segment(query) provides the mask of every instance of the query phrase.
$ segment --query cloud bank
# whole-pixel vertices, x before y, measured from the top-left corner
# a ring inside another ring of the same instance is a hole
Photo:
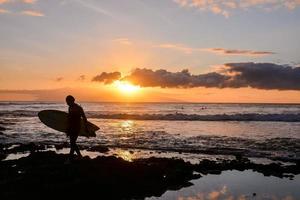
[[[77,80],[79,81],[83,81],[86,80],[86,76],[84,75],[80,75]]]
[[[54,80],[57,82],[61,82],[64,78],[62,77],[58,77]]]
[[[294,67],[283,65],[279,65],[271,63],[255,63],[250,62],[246,63],[227,63],[221,68],[214,72],[196,75],[191,74],[187,69],[177,72],[170,72],[164,69],[155,70],[143,68],[138,68],[132,71],[129,75],[122,77],[120,72],[108,73],[104,72],[99,75],[94,77],[92,80],[109,84],[117,80],[124,80],[129,81],[133,84],[145,87],[177,88],[192,88],[196,87],[217,88],[241,88],[246,87],[269,90],[273,89],[280,90],[300,90],[300,67]]]
[[[29,4],[33,4],[37,2],[37,0],[0,0],[0,4],[11,3],[22,3]]]
[[[103,82],[105,84],[109,84],[115,81],[115,80],[119,80],[121,77],[121,73],[119,72],[113,72],[109,73],[105,72],[103,72],[99,75],[95,76],[92,80],[93,81]]]
[[[22,15],[26,15],[36,17],[43,17],[44,15],[44,14],[38,11],[30,10],[25,10],[21,12]]]
[[[175,50],[180,51],[184,53],[189,54],[197,52],[207,52],[222,55],[241,56],[265,56],[275,54],[275,52],[269,51],[258,51],[254,50],[236,49],[216,48],[197,48],[189,47],[184,45],[178,44],[166,43],[164,44],[154,45],[154,47],[158,47],[158,48]]]
[[[210,49],[206,49],[206,51],[219,54],[228,55],[238,55],[255,56],[263,56],[275,54],[275,52],[267,51],[260,51],[248,50],[234,49],[216,48],[208,48]]]
[[[10,13],[10,11],[5,9],[1,9],[0,7],[0,14],[6,14]]]
[[[16,11],[0,8],[0,14],[17,14],[29,16],[36,17],[43,17],[46,15],[40,11],[29,9],[21,11],[16,12]],[[21,5],[19,4],[23,4],[32,5],[29,7],[34,7],[38,0],[0,0],[0,5],[11,4],[15,7],[19,7]]]
[[[245,10],[253,8],[268,11],[276,10],[282,8],[287,8],[288,10],[292,10],[299,6],[300,6],[300,0],[172,0],[176,3],[182,7],[196,8],[202,11],[207,11],[227,17],[229,17],[233,11],[237,9],[241,10]]]

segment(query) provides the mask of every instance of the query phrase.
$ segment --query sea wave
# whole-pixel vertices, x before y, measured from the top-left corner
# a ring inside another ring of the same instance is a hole
[[[141,115],[137,114],[90,114],[90,117],[96,118],[111,119],[121,119],[144,120],[159,120],[180,121],[182,120],[187,121],[271,121],[294,122],[300,122],[300,114],[257,114],[253,113],[247,114],[232,114],[208,115],[186,114],[178,113],[173,114],[145,114]]]
[[[300,122],[300,113],[296,114],[276,114],[278,113],[270,114],[259,114],[255,113],[237,114],[225,114],[209,115],[187,114],[180,113],[168,114],[129,114],[125,113],[113,114],[108,114],[101,112],[91,111],[86,112],[87,117],[91,118],[102,119],[109,119],[144,120],[155,120],[178,121],[262,121],[285,122]],[[13,111],[0,111],[0,116],[13,117],[36,117],[39,111],[19,110],[15,110]]]

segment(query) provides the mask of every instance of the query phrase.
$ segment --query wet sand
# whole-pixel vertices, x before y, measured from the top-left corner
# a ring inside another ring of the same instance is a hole
[[[13,154],[22,153],[28,153],[24,157],[14,160],[2,160],[0,163],[0,183],[1,197],[5,198],[30,197],[55,197],[59,194],[60,197],[84,197],[97,195],[97,196],[108,199],[143,199],[147,197],[160,197],[163,199],[184,199],[189,196],[181,190],[194,188],[195,193],[188,193],[192,196],[197,197],[202,192],[204,196],[209,195],[210,191],[214,191],[221,187],[230,185],[232,181],[225,175],[228,173],[232,175],[236,174],[238,169],[240,174],[238,179],[243,180],[247,183],[256,184],[258,179],[253,176],[259,174],[264,181],[271,177],[278,177],[270,181],[270,183],[277,183],[283,180],[289,183],[294,187],[298,187],[300,170],[299,163],[292,163],[284,165],[279,163],[263,164],[252,163],[249,159],[238,156],[232,160],[224,160],[216,161],[204,159],[195,164],[192,164],[181,159],[167,158],[143,158],[127,160],[106,154],[109,150],[107,147],[100,146],[84,150],[103,154],[93,158],[87,157],[67,163],[68,156],[65,154],[58,154],[53,151],[49,151],[50,144],[36,144],[32,143],[20,145],[1,145],[1,154],[5,158]],[[261,195],[261,191],[250,187],[246,197]],[[221,183],[223,180],[223,185],[213,184],[207,184],[211,181],[218,176]],[[230,195],[237,198],[239,193],[231,189]],[[67,144],[56,145],[56,149],[63,149]],[[289,192],[283,188],[275,191],[285,193]],[[170,190],[179,192],[170,196]],[[201,185],[207,186],[205,191]],[[273,195],[278,195],[274,190]],[[289,195],[299,195],[297,193]]]

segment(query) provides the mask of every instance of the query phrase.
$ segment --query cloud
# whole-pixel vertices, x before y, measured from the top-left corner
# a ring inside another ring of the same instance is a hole
[[[217,88],[242,88],[246,87],[269,90],[273,89],[280,90],[300,90],[300,67],[294,67],[283,65],[279,65],[271,63],[254,63],[250,62],[248,63],[228,63],[219,69],[213,72],[197,75],[193,75],[186,69],[179,72],[170,72],[164,69],[155,70],[143,68],[138,68],[132,71],[129,75],[122,77],[121,76],[120,72],[107,73],[105,72],[93,78],[93,81],[103,82],[106,84],[112,83],[116,80],[125,80],[137,85],[144,87],[178,88],[192,88],[196,87]]]
[[[137,68],[129,75],[124,77],[123,80],[127,80],[134,84],[139,85],[143,87],[151,87],[174,88],[183,88],[202,87],[200,86],[209,87],[222,87],[222,85],[229,77],[213,72],[205,74],[197,75],[191,75],[189,71],[185,69],[180,72],[170,72],[166,70],[161,69],[154,71],[150,69],[141,69]]]
[[[37,2],[37,0],[0,0],[0,4],[11,3],[22,3],[29,4],[33,4]]]
[[[104,9],[89,2],[84,0],[76,0],[74,1],[86,8],[101,14],[106,16],[114,18],[114,17],[111,12],[108,12],[110,11]]]
[[[11,13],[9,10],[3,9],[0,8],[0,14],[6,14]]]
[[[166,49],[170,49],[180,51],[184,53],[189,54],[197,52],[208,52],[216,54],[227,55],[246,56],[265,56],[275,54],[275,52],[267,51],[258,51],[252,50],[236,49],[216,48],[194,48],[179,44],[165,43],[164,44],[154,45],[154,47],[156,47]]]
[[[61,77],[59,77],[54,80],[58,82],[59,82],[63,80],[65,78]]]
[[[215,14],[220,14],[227,18],[229,17],[229,12],[225,10],[223,10],[220,6],[216,4],[217,5],[212,5],[210,8],[211,11]]]
[[[95,76],[92,80],[92,81],[103,82],[106,84],[109,84],[115,81],[115,80],[119,80],[121,77],[121,73],[119,72],[113,72],[109,73],[105,72],[103,72],[99,75]]]
[[[290,10],[292,10],[300,6],[300,0],[285,0],[287,1],[279,0],[172,0],[176,3],[182,7],[196,8],[202,11],[209,11],[215,14],[219,14],[225,16],[225,17],[229,17],[232,11],[238,9],[243,10],[252,8],[256,8],[270,11],[275,10],[279,8],[286,8]]]
[[[180,44],[176,44],[167,43],[163,44],[155,45],[153,46],[155,47],[167,49],[171,49],[180,51],[185,53],[188,54],[201,50],[201,49],[198,48],[194,48],[188,47]]]
[[[10,0],[0,0],[0,4],[2,4],[10,2]]]
[[[19,13],[17,12],[12,12],[12,11],[0,8],[0,14],[19,14],[33,16],[40,17],[44,16],[44,14],[38,11],[30,10],[25,10]],[[19,6],[16,4],[34,4],[38,1],[36,0],[0,0],[0,5],[3,4],[7,4],[9,3],[15,6]]]
[[[210,48],[203,50],[206,51],[219,54],[228,55],[237,55],[254,56],[262,56],[275,54],[275,52],[267,51],[263,51],[245,50],[234,49],[216,48]]]
[[[23,3],[32,4],[36,3],[38,1],[36,0],[22,0]]]
[[[85,75],[80,75],[78,79],[76,80],[80,81],[84,81],[86,79]]]
[[[44,15],[44,14],[38,11],[30,10],[25,10],[21,12],[22,15],[26,15],[36,17],[43,17]]]
[[[123,45],[132,45],[132,42],[127,38],[116,38],[118,39],[114,39],[113,42],[116,42]]]
[[[271,63],[229,63],[225,65],[224,72],[233,73],[235,74],[225,86],[230,87],[249,87],[261,89],[267,89],[290,90],[300,90],[300,67],[294,67],[282,65],[278,65]]]

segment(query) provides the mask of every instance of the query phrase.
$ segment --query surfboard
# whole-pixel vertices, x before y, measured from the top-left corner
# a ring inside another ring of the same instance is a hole
[[[61,111],[57,110],[43,110],[38,113],[38,116],[41,122],[45,124],[47,126],[51,128],[60,132],[66,132],[68,123],[68,113],[66,112]],[[79,134],[79,136],[91,137],[95,137],[96,136],[95,132],[100,129],[99,128],[99,127],[92,123],[88,121],[87,126],[88,132],[86,131],[84,127],[84,122],[82,118],[81,121],[81,128]]]

